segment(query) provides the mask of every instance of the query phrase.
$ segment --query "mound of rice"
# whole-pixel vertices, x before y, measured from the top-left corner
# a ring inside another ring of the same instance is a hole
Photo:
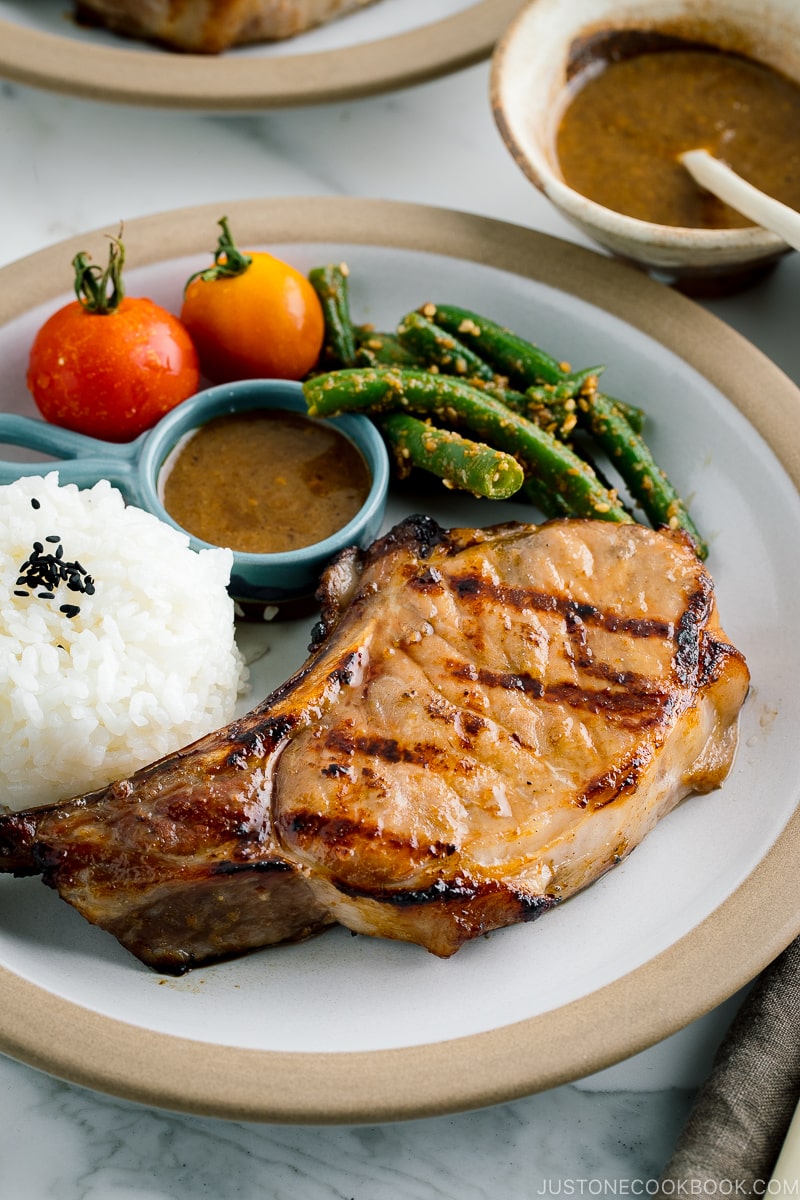
[[[234,639],[233,603],[226,591],[233,557],[228,550],[192,551],[185,536],[140,509],[125,506],[121,494],[104,481],[85,491],[71,485],[60,487],[56,472],[0,486],[0,807],[18,809],[80,794],[120,778],[232,720],[246,671]]]

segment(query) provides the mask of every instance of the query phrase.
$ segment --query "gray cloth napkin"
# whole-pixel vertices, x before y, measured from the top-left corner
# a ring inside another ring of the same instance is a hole
[[[769,1180],[800,1096],[800,936],[762,973],[741,1006],[715,1056],[710,1075],[700,1089],[688,1119],[660,1179],[659,1197],[704,1196],[765,1197]]]

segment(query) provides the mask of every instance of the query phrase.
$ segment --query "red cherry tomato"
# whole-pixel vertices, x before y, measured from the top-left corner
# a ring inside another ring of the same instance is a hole
[[[120,297],[121,242],[113,238],[108,269],[100,278],[83,254],[74,259],[77,277],[83,271],[84,298],[69,303],[49,317],[36,335],[30,354],[26,383],[44,419],[87,435],[115,442],[131,440],[154,425],[160,417],[197,391],[200,379],[197,353],[189,334],[176,317],[150,299]],[[116,274],[112,298],[105,296],[107,283]]]
[[[186,285],[181,318],[197,346],[203,375],[216,384],[243,378],[275,378],[300,380],[312,369],[320,354],[325,332],[324,317],[319,298],[306,277],[288,264],[266,252],[239,252],[223,218],[219,223],[222,229],[213,266],[191,278]]]

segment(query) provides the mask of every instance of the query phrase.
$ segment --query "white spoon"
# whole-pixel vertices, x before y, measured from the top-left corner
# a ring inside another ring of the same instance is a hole
[[[775,233],[794,249],[800,250],[800,213],[766,194],[743,179],[729,167],[703,149],[695,149],[680,154],[679,159],[700,186],[711,192],[759,225]]]

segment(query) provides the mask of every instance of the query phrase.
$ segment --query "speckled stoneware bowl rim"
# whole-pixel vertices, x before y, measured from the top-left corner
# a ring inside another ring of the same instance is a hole
[[[268,58],[232,53],[215,56],[169,53],[120,40],[117,47],[34,30],[7,19],[0,19],[0,75],[17,82],[102,101],[206,111],[235,111],[338,101],[410,86],[463,68],[487,58],[500,34],[518,7],[518,0],[478,0],[463,11],[396,36],[313,53],[304,53],[302,36],[296,40],[297,52]]]
[[[496,124],[509,151],[521,171],[566,215],[599,241],[621,254],[625,243],[630,249],[629,257],[647,261],[648,253],[687,254],[687,266],[696,254],[699,263],[708,264],[717,253],[721,262],[751,261],[780,256],[789,249],[777,234],[756,226],[720,230],[664,225],[629,216],[607,208],[569,186],[561,176],[550,154],[539,148],[533,156],[517,134],[520,117],[514,110],[510,78],[524,56],[526,46],[536,41],[537,19],[547,21],[546,0],[529,0],[520,9],[498,42],[492,57],[490,76],[490,102]],[[569,47],[585,28],[595,33],[605,22],[591,21],[579,1],[572,6],[564,6],[561,11],[570,13],[569,31],[560,41],[566,59]],[[639,21],[629,21],[623,27],[659,28],[659,15],[652,10]],[[688,0],[677,0],[671,7],[681,7],[691,14],[698,9]],[[561,106],[555,104],[543,118],[553,125]],[[633,0],[625,9],[647,11],[647,6]]]
[[[165,1109],[244,1120],[308,1124],[367,1123],[436,1115],[499,1103],[584,1076],[647,1048],[721,1004],[763,968],[800,932],[800,810],[796,810],[771,848],[721,905],[684,936],[629,973],[554,1011],[472,1036],[430,1044],[372,1052],[304,1053],[242,1049],[166,1035],[115,1020],[64,999],[0,966],[0,1051],[51,1074],[93,1089]],[[693,302],[615,260],[536,232],[475,215],[377,200],[291,197],[230,203],[224,207],[243,242],[352,244],[428,253],[491,267],[553,288],[602,309],[676,353],[720,391],[761,434],[800,490],[800,425],[797,421],[799,390],[773,363],[724,323]],[[198,252],[219,215],[218,203],[134,220],[125,227],[129,268]],[[83,235],[42,251],[0,270],[0,325],[51,299],[64,262],[87,244]]]

